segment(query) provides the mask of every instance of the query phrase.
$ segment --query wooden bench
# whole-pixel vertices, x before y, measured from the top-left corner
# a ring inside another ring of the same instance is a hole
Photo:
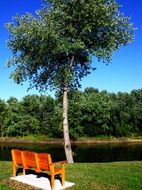
[[[22,151],[17,149],[13,149],[11,150],[12,158],[12,170],[13,176],[16,176],[17,170],[17,169],[22,168],[23,170],[23,175],[25,175],[25,171],[23,167],[22,155]]]
[[[22,151],[17,149],[13,149],[11,150],[12,156],[12,160],[13,160],[12,164],[13,172],[13,176],[16,176],[17,168],[22,168],[23,170],[23,175],[25,175],[27,169],[33,169],[38,173],[44,172],[48,173],[48,176],[49,174],[51,178],[50,182],[51,188],[53,190],[55,185],[54,183],[55,179],[55,176],[58,175],[61,177],[61,183],[64,187],[65,181],[65,165],[66,161],[56,162],[52,162],[52,159],[50,154],[46,153],[38,153],[30,151],[25,151],[27,150]]]
[[[56,175],[60,175],[61,179],[61,183],[64,187],[65,181],[65,161],[57,162],[52,163],[54,162],[52,162],[51,155],[47,153],[35,153],[37,168],[36,172],[41,172],[43,171],[48,173],[51,177],[50,183],[51,187],[52,190],[54,189],[55,183],[54,185],[55,177]]]

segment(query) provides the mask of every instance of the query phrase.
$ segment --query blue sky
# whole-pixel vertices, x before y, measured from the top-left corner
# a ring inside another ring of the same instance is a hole
[[[126,16],[130,16],[132,22],[137,29],[135,32],[135,41],[127,47],[122,47],[121,49],[114,53],[112,60],[112,64],[106,65],[102,63],[98,63],[94,57],[93,60],[93,64],[97,67],[96,71],[87,77],[82,80],[82,89],[88,87],[92,87],[97,88],[100,90],[106,90],[109,92],[114,92],[116,93],[120,91],[123,92],[129,92],[134,89],[142,88],[142,27],[142,13],[141,15],[142,0],[117,0],[119,4],[123,5],[121,10]],[[37,9],[41,8],[42,0],[6,0],[4,1],[0,1],[0,99],[6,100],[10,97],[13,96],[19,99],[19,101],[23,97],[28,94],[40,94],[35,89],[31,90],[27,93],[28,83],[27,81],[23,86],[15,84],[9,77],[11,69],[6,68],[6,62],[8,58],[9,58],[11,54],[10,50],[6,46],[6,42],[8,39],[8,33],[4,25],[8,22],[12,22],[12,17],[16,15],[16,13],[20,14],[24,14],[25,12],[29,12],[34,13]],[[51,92],[46,92],[49,94],[54,94]]]

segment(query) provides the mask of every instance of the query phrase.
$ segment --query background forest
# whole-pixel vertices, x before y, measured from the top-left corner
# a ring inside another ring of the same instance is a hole
[[[134,90],[129,93],[124,93],[120,92],[116,93],[110,93],[106,91],[100,91],[97,89],[91,87],[86,89],[82,92],[77,90],[69,93],[69,117],[70,135],[73,140],[79,137],[92,137],[102,135],[121,137],[122,136],[128,136],[134,134],[142,134],[142,89]],[[15,97],[11,97],[6,101],[0,99],[0,136],[3,137],[28,136],[29,135],[46,135],[49,137],[57,137],[59,138],[63,136],[62,129],[62,123],[61,119],[62,111],[62,104],[60,95],[56,95],[55,99],[49,96],[41,95],[42,96],[34,95],[27,95],[19,102]]]

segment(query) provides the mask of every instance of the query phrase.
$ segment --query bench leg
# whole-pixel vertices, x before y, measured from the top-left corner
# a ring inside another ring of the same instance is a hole
[[[23,175],[26,175],[26,172],[24,168],[23,169]]]
[[[63,187],[65,184],[65,172],[63,171],[61,175],[61,181]]]
[[[65,184],[65,168],[64,163],[62,166],[61,179],[62,186],[66,185]]]
[[[13,163],[12,165],[12,169],[13,177],[17,176],[16,175],[17,168]]]
[[[51,186],[51,190],[54,190],[55,186],[55,178],[54,174],[51,174],[51,181],[50,182]]]

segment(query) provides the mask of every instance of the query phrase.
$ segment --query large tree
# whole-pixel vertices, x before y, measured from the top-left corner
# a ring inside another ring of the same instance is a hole
[[[8,62],[8,66],[14,66],[14,71],[11,75],[15,82],[20,83],[24,82],[26,80],[30,80],[30,87],[35,87],[42,91],[50,90],[54,89],[58,90],[62,93],[63,101],[63,121],[64,143],[65,150],[67,161],[72,164],[73,160],[70,140],[69,136],[68,117],[68,100],[67,95],[69,90],[80,87],[80,80],[92,71],[91,58],[95,55],[98,59],[108,63],[111,59],[112,53],[119,48],[128,44],[133,40],[133,31],[134,29],[128,18],[123,15],[119,10],[119,6],[115,0],[44,0],[45,3],[42,9],[37,12],[36,15],[27,14],[20,16],[16,16],[12,23],[7,24],[7,27],[10,33],[8,47],[12,50],[13,56]]]

